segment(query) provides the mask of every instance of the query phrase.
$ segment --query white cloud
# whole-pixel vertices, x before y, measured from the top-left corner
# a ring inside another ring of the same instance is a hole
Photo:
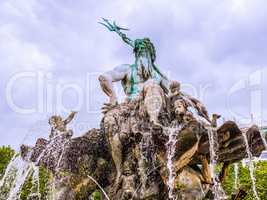
[[[3,1],[1,4],[1,10],[3,14],[8,15],[11,17],[15,17],[26,18],[30,19],[32,21],[36,20],[36,16],[34,12],[34,7],[36,6],[37,2],[36,0],[29,0],[25,1],[17,0],[10,0],[8,1]]]
[[[85,0],[77,1],[65,1],[9,0],[0,3],[0,70],[1,74],[0,93],[3,94],[5,84],[13,73],[25,70],[35,71],[40,70],[53,72],[54,82],[78,84],[87,93],[94,97],[97,102],[93,107],[100,107],[101,101],[106,100],[100,90],[96,76],[93,81],[93,87],[88,92],[84,82],[86,73],[102,72],[122,63],[131,63],[134,59],[131,48],[125,45],[115,33],[111,33],[97,23],[103,17],[116,20],[118,24],[124,25],[132,30],[126,33],[132,39],[149,36],[155,44],[157,49],[157,61],[162,70],[171,71],[172,78],[197,86],[213,85],[203,97],[211,112],[219,112],[228,117],[226,101],[227,93],[232,85],[258,68],[267,66],[267,59],[265,15],[266,11],[265,1],[261,0],[250,1],[246,0],[202,0],[175,1],[169,0],[152,0],[144,1],[130,0],[108,1],[110,0],[90,1]],[[15,113],[3,102],[0,106],[9,117],[10,121],[23,124],[23,120],[28,121],[23,128],[16,131],[26,133],[29,123],[34,124],[42,115],[32,115],[22,116]],[[35,84],[26,81],[17,85],[20,89],[15,92],[16,101],[22,105],[32,105],[28,97],[33,97],[35,89],[28,89]],[[100,114],[88,114],[83,106],[78,119],[87,123],[92,127],[98,127]],[[233,104],[238,110],[247,111],[247,105],[237,99],[245,96],[237,96]],[[76,98],[68,96],[66,100],[66,105],[72,105]],[[6,122],[2,128],[3,132],[9,132],[11,125]],[[11,140],[4,136],[8,144]],[[13,128],[11,133],[15,134],[16,130]],[[18,137],[22,138],[21,133]]]
[[[1,47],[0,45],[1,70],[9,71],[26,70],[37,70],[35,69],[52,70],[53,62],[49,56],[45,53],[41,51],[37,45],[23,40],[19,38],[18,34],[16,33],[16,29],[11,25],[5,25],[0,28],[0,41]]]

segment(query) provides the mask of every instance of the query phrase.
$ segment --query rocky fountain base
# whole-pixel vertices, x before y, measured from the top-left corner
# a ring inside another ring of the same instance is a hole
[[[115,200],[122,199],[149,199],[153,200],[172,199],[225,199],[216,186],[220,185],[224,178],[228,165],[248,157],[248,151],[254,156],[259,156],[264,149],[264,145],[258,127],[253,126],[242,132],[234,121],[227,121],[217,128],[202,122],[199,117],[184,116],[182,120],[177,120],[173,113],[173,108],[171,104],[161,111],[160,118],[161,128],[155,127],[151,123],[142,108],[142,102],[137,103],[123,103],[109,111],[102,120],[100,129],[92,129],[80,137],[71,138],[69,131],[62,132],[50,140],[39,138],[34,147],[22,146],[21,153],[23,158],[49,169],[53,175],[54,193],[53,199],[57,200],[86,199],[96,190],[102,190],[103,198]],[[121,168],[121,175],[118,177],[118,170],[114,162],[114,150],[110,141],[118,133],[122,151]],[[223,164],[219,175],[215,176],[211,167],[217,164]],[[244,134],[247,140],[247,150]]]
[[[217,120],[220,116],[213,113],[211,121],[204,106],[196,99],[180,92],[180,83],[168,80],[154,63],[156,59],[156,50],[149,38],[131,40],[122,31],[127,29],[117,26],[115,22],[111,23],[106,18],[100,23],[113,32],[117,33],[127,45],[131,46],[135,56],[133,64],[119,66],[99,76],[100,85],[105,94],[110,98],[110,103],[105,106],[103,110],[105,114],[98,129],[92,129],[80,137],[72,138],[72,130],[67,130],[66,125],[73,119],[75,111],[64,121],[60,116],[52,116],[49,121],[51,127],[50,140],[39,138],[33,148],[22,144],[20,155],[13,158],[0,182],[0,200],[9,200],[20,199],[19,194],[23,184],[32,172],[33,182],[37,182],[37,188],[28,200],[40,199],[38,188],[38,175],[40,166],[48,170],[52,175],[50,186],[52,191],[50,200],[60,200],[89,199],[94,191],[101,190],[103,198],[113,200],[160,200],[177,199],[181,200],[208,199],[222,200],[227,198],[221,186],[229,165],[248,157],[250,171],[255,199],[258,199],[253,173],[254,167],[251,161],[254,156],[258,157],[265,148],[263,141],[267,138],[262,138],[258,127],[254,126],[241,130],[234,121],[227,121],[217,128]],[[121,82],[129,102],[117,105],[112,83],[117,81]],[[236,200],[245,194],[239,193],[233,198]],[[219,173],[214,173],[220,165]]]

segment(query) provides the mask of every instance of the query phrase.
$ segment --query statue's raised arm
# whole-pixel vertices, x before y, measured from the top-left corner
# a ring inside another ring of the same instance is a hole
[[[64,121],[65,126],[66,125],[70,123],[73,119],[77,113],[77,111],[72,111],[69,115]]]
[[[108,28],[109,31],[115,32],[121,37],[123,41],[132,47],[134,47],[134,43],[131,39],[126,36],[126,34],[121,32],[121,30],[125,30],[126,31],[130,29],[120,27],[117,25],[116,25],[115,21],[112,23],[110,23],[107,19],[103,18],[102,17],[103,22],[98,22],[103,25],[107,28]]]

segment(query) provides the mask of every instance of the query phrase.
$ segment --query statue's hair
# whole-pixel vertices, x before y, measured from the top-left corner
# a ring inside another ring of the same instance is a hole
[[[156,52],[155,48],[153,44],[150,40],[149,38],[146,38],[142,39],[136,39],[134,43],[134,53],[138,55],[141,51],[143,49],[149,50],[148,51],[148,53],[149,51],[153,64],[156,59]]]
[[[48,122],[51,126],[53,120],[55,122],[63,119],[62,118],[62,117],[57,115],[54,115],[50,117]]]

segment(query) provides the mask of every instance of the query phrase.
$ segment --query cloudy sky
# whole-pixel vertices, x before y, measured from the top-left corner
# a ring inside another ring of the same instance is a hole
[[[47,137],[49,130],[47,122],[48,116],[54,113],[67,116],[69,110],[78,110],[79,114],[71,126],[75,131],[75,135],[80,135],[93,127],[98,127],[101,119],[100,108],[103,102],[108,101],[101,91],[96,78],[99,74],[120,64],[133,62],[133,56],[131,48],[124,44],[116,34],[108,32],[104,27],[97,23],[102,17],[114,20],[119,24],[132,29],[126,34],[132,39],[148,37],[153,41],[157,50],[157,64],[170,78],[180,81],[183,85],[183,90],[201,99],[208,108],[210,113],[221,113],[225,119],[235,119],[241,123],[250,123],[252,113],[255,123],[265,123],[267,116],[266,94],[267,84],[265,80],[267,76],[267,36],[266,15],[267,11],[266,2],[262,0],[182,0],[175,1],[167,0],[148,0],[144,1],[130,0],[103,1],[99,0],[81,0],[77,1],[65,0],[1,0],[0,5],[0,107],[1,111],[0,140],[0,145],[10,145],[16,149],[22,143],[32,144],[39,137]],[[122,95],[121,88],[117,84],[117,92]]]

